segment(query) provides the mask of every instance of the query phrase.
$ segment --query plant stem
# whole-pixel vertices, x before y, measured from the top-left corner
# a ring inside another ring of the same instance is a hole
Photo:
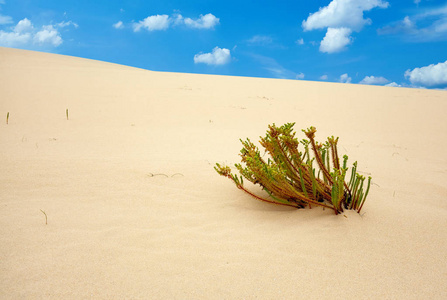
[[[284,203],[272,201],[258,196],[249,191],[242,186],[243,185],[235,181],[233,177],[230,175],[229,175],[225,177],[227,177],[233,180],[236,184],[237,188],[241,189],[242,190],[251,196],[261,201],[262,201],[274,204],[298,208],[298,206],[296,205]]]
[[[47,221],[47,215],[43,210],[39,210],[45,215],[46,225],[48,224]]]
[[[364,196],[363,201],[360,206],[358,212],[359,214],[361,210],[363,206],[363,205],[365,202],[367,196],[369,192],[371,180],[371,177],[368,177],[368,182],[367,189]]]
[[[318,164],[323,173],[324,176],[328,181],[332,186],[333,182],[332,177],[322,161],[321,157],[315,143],[314,138],[314,134],[316,131],[314,127],[311,127],[311,129],[309,131],[305,132],[311,143],[312,149],[313,151]]]

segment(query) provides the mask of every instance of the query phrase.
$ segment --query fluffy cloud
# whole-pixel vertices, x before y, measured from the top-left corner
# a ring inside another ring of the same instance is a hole
[[[14,32],[19,33],[29,32],[33,30],[33,26],[31,22],[31,21],[26,18],[22,20],[18,22],[18,23],[14,28]]]
[[[185,25],[192,28],[203,29],[212,29],[219,24],[219,19],[212,14],[210,13],[205,15],[201,15],[198,19],[185,18],[180,14],[174,14],[173,16],[163,15],[157,15],[149,16],[143,20],[133,24],[134,32],[138,32],[143,28],[149,31],[161,30],[165,30],[174,25]]]
[[[401,85],[400,85],[395,82],[391,82],[391,83],[385,85],[385,86],[390,87],[401,87]]]
[[[328,78],[328,76],[327,75],[323,75],[318,78],[321,80],[327,80]]]
[[[143,20],[138,22],[139,23],[135,23],[133,27],[135,32],[137,32],[141,30],[141,28],[147,29],[148,31],[161,30],[165,30],[169,27],[170,23],[170,19],[168,15],[155,15],[147,17]]]
[[[305,74],[304,73],[300,73],[296,75],[296,79],[300,79],[301,80],[305,78]]]
[[[0,46],[13,47],[20,47],[25,45],[29,42],[31,38],[31,34],[27,33],[26,34],[22,34],[15,32],[8,32],[0,31]]]
[[[378,30],[378,34],[402,35],[412,42],[421,42],[430,41],[445,40],[447,35],[447,5],[445,5],[437,8],[426,10],[424,12],[409,16],[407,16],[403,19],[392,23]]]
[[[363,13],[377,7],[382,8],[387,8],[390,4],[381,0],[332,0],[327,7],[320,8],[318,12],[309,15],[308,19],[302,22],[302,26],[304,30],[320,29],[330,27],[346,27],[356,31],[361,30],[364,25],[372,23],[370,19],[364,19]]]
[[[302,22],[302,26],[305,31],[327,28],[327,33],[320,45],[320,52],[332,53],[344,50],[346,45],[350,44],[353,40],[350,36],[353,31],[359,32],[364,26],[372,23],[370,18],[365,19],[363,15],[365,11],[369,11],[376,7],[381,8],[386,8],[390,5],[388,2],[380,0],[332,0],[328,6],[320,8],[317,12],[310,14],[308,18]]]
[[[78,25],[70,21],[68,22],[62,22],[55,25],[45,25],[39,30],[35,28],[29,19],[26,18],[21,20],[9,31],[0,30],[0,46],[15,47],[26,47],[28,48],[33,46],[44,47],[57,47],[63,43],[63,40],[59,31],[57,29],[72,25],[76,27]]]
[[[213,28],[217,25],[219,24],[219,18],[215,17],[213,14],[209,13],[205,15],[200,15],[199,19],[194,20],[190,18],[188,18],[184,19],[184,22],[187,26],[200,29],[209,29]]]
[[[436,86],[442,86],[447,85],[447,61],[436,64],[432,64],[428,66],[412,69],[414,70],[407,70],[404,75],[409,79],[412,84],[416,85],[420,85],[429,87]]]
[[[30,32],[33,30],[33,26],[29,20],[25,18],[17,23],[10,32],[0,31],[0,46],[15,47],[20,47],[26,45],[31,40],[32,36]]]
[[[360,84],[373,85],[383,85],[389,82],[390,81],[383,77],[367,76],[365,76],[365,78],[359,82]]]
[[[325,36],[321,42],[319,50],[325,53],[333,53],[342,51],[346,49],[346,46],[352,42],[350,35],[352,33],[351,29],[342,27],[344,28],[328,28],[327,32]]]
[[[195,55],[194,58],[194,63],[204,63],[210,65],[222,65],[226,64],[230,62],[231,58],[230,50],[225,48],[223,48],[215,47],[211,53],[200,53]]]
[[[59,32],[51,25],[46,25],[48,26],[43,26],[42,30],[37,32],[34,36],[34,42],[39,45],[43,45],[46,44],[51,45],[55,47],[59,46],[63,41],[61,37]]]
[[[304,45],[304,40],[305,39],[301,38],[297,40],[296,43],[296,44],[300,45]]]
[[[112,25],[113,27],[117,29],[121,29],[124,28],[123,22],[122,21],[118,21],[118,22]]]
[[[339,82],[344,83],[351,83],[352,79],[353,78],[349,77],[347,73],[343,74],[340,77]]]

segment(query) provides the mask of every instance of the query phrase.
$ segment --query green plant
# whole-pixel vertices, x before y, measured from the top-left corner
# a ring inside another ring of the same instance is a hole
[[[7,112],[6,119],[6,124],[10,123],[9,122],[9,112]]]
[[[69,120],[69,112],[67,108],[66,111],[66,119]]]
[[[294,123],[288,123],[280,127],[270,124],[266,136],[259,141],[269,155],[266,159],[249,139],[245,141],[241,140],[243,147],[240,154],[242,163],[234,165],[241,174],[240,176],[233,174],[230,167],[217,164],[214,168],[221,175],[229,178],[235,183],[237,187],[259,200],[271,203],[299,208],[315,206],[320,206],[334,210],[335,214],[341,213],[345,209],[353,209],[360,213],[370,188],[371,177],[368,178],[366,191],[363,190],[365,177],[357,173],[357,162],[354,163],[350,173],[350,181],[345,180],[348,171],[347,164],[348,156],[344,155],[342,163],[339,159],[337,145],[339,138],[329,137],[325,143],[319,143],[314,140],[316,130],[313,126],[303,131],[308,138],[298,141],[293,130]],[[254,184],[259,184],[269,197],[263,197],[256,195],[244,187],[244,178]],[[304,149],[300,152],[298,147],[301,143]]]

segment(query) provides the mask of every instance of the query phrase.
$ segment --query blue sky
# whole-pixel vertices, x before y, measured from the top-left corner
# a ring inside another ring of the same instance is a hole
[[[157,71],[196,73],[337,82],[400,86],[406,87],[447,88],[447,2],[437,0],[290,0],[214,1],[210,0],[168,1],[137,0],[131,1],[97,0],[0,0],[0,46],[19,48],[76,56],[122,64]]]

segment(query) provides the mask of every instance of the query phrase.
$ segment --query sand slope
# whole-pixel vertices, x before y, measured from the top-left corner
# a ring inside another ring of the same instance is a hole
[[[313,82],[152,72],[113,64],[70,57],[4,48],[0,50],[0,299],[323,299],[447,299],[447,137],[447,91],[439,91]],[[255,141],[273,123],[296,122],[297,131],[312,125],[318,127],[317,140],[332,135],[340,136],[340,150],[350,156],[350,163],[358,159],[361,172],[373,175],[373,185],[362,216],[350,211],[338,216],[321,209],[295,210],[259,202],[237,190],[231,182],[217,175],[213,169],[214,162],[233,164],[239,161],[239,138],[249,137]],[[10,112],[9,125],[5,124],[6,112]],[[42,211],[48,215],[48,226]]]

